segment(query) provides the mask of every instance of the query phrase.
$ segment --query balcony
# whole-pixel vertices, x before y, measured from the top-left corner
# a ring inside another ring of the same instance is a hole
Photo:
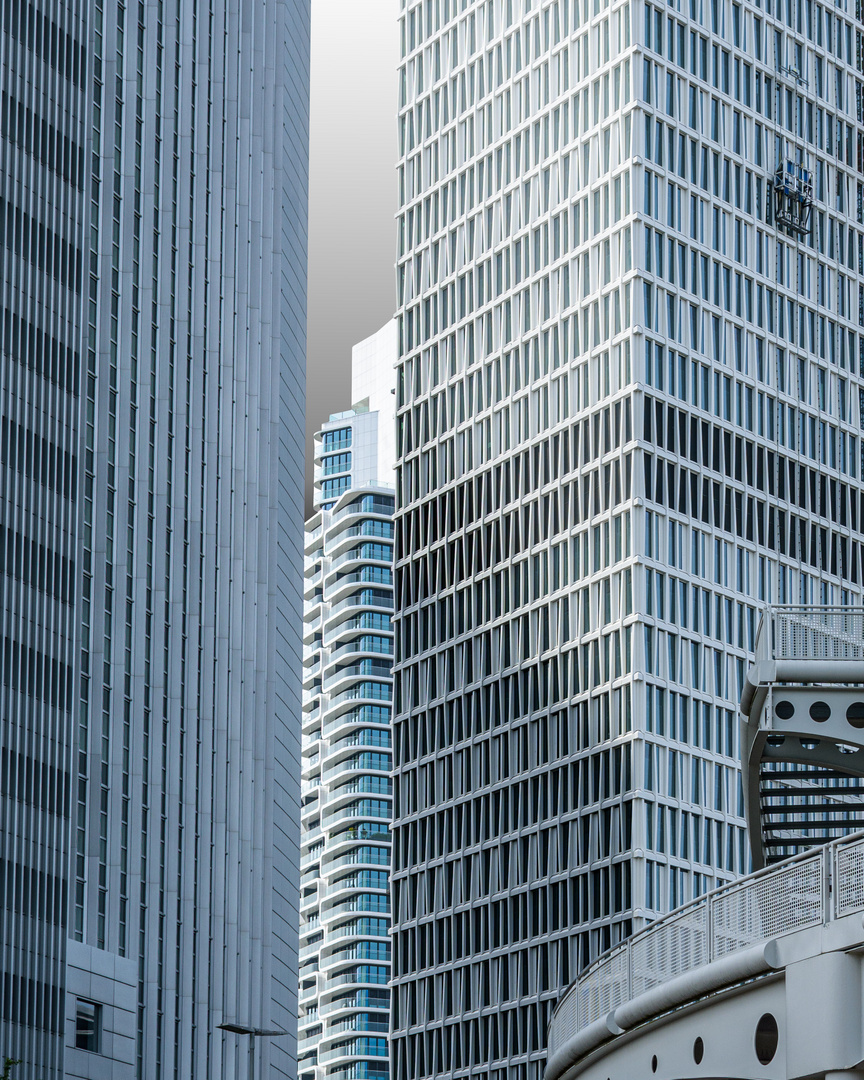
[[[356,807],[348,807],[334,813],[330,817],[325,817],[323,825],[324,829],[330,829],[337,823],[346,819],[371,817],[385,821],[392,819],[392,803],[384,808],[378,807],[372,808],[362,806]]]
[[[392,664],[378,662],[371,659],[367,659],[358,664],[338,668],[329,677],[324,680],[323,688],[328,694],[332,694],[334,700],[339,700],[339,695],[333,693],[333,689],[345,680],[367,678],[389,680],[393,679]]]
[[[330,1015],[336,1012],[352,1010],[376,1010],[389,1011],[390,1005],[389,990],[377,988],[371,989],[367,987],[358,989],[355,993],[338,997],[323,1003],[320,1007],[320,1016]]]
[[[359,584],[377,586],[382,590],[393,590],[393,579],[392,570],[388,567],[377,567],[367,566],[360,570],[344,574],[331,578],[326,582],[323,593],[323,599],[333,604],[333,611],[339,607],[338,598],[347,590],[352,589]]]
[[[394,600],[391,592],[385,595],[381,590],[365,589],[359,593],[348,597],[332,606],[330,612],[331,619],[341,612],[350,608],[360,607],[384,609],[389,612],[394,609]]]
[[[319,1061],[323,1063],[340,1058],[364,1057],[371,1056],[386,1057],[389,1053],[386,1039],[370,1039],[358,1038],[347,1043],[343,1046],[338,1047],[319,1053]]]
[[[336,869],[346,866],[355,866],[389,868],[391,860],[390,843],[388,839],[385,846],[369,848],[365,847],[327,862],[323,868],[324,874],[329,874]],[[347,840],[343,843],[358,844],[357,840]]]
[[[392,657],[394,653],[393,640],[392,636],[381,640],[376,640],[373,635],[363,635],[331,652],[327,662],[328,666],[348,655],[359,654],[382,655]]]
[[[389,926],[382,928],[377,925],[378,920],[366,919],[359,919],[347,924],[341,925],[327,932],[327,943],[340,938],[351,937],[370,937],[389,938]],[[389,924],[389,920],[381,920]]]

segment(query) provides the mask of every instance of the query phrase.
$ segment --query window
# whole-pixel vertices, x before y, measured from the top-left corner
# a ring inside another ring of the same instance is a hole
[[[94,1053],[100,1053],[101,1033],[101,1005],[78,999],[76,1010],[76,1021],[75,1044],[77,1049],[83,1050]]]
[[[350,485],[350,477],[344,476],[333,479],[326,479],[322,481],[321,488],[322,496],[326,499],[330,499],[337,498],[349,489]]]
[[[351,467],[351,451],[330,456],[324,457],[322,461],[322,471],[325,476],[337,473],[342,473],[350,471]]]
[[[352,440],[352,429],[349,427],[339,429],[330,431],[324,433],[322,441],[323,445],[323,451],[326,453],[347,448],[351,446]]]

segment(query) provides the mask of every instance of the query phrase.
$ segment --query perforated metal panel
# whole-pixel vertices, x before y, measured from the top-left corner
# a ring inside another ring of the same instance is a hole
[[[669,920],[661,920],[633,940],[631,944],[631,996],[635,996],[680,974],[709,961],[708,905],[703,901],[689,907]]]
[[[549,1029],[547,1045],[547,1052],[549,1059],[553,1056],[557,1048],[571,1036],[573,1032],[580,1030],[585,1025],[580,1022],[578,1007],[578,984],[571,987],[558,1004],[555,1011],[555,1018]]]
[[[864,910],[864,839],[859,839],[853,843],[838,847],[835,854],[834,893],[834,913],[838,918],[848,914]]]
[[[772,611],[773,625],[773,651],[775,659],[864,659],[864,613],[847,609],[815,608],[790,609]]]
[[[714,895],[711,900],[712,912],[712,959],[719,957],[764,940],[823,922],[823,862],[821,853],[782,868],[773,873],[740,882]]]
[[[577,991],[578,1000],[577,1007],[580,1028],[586,1026],[615,1008],[629,998],[629,966],[628,949],[626,945],[619,947],[608,955],[580,981]]]

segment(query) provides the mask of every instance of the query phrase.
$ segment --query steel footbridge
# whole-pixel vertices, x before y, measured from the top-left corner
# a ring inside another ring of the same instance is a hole
[[[592,963],[560,999],[550,1025],[545,1080],[760,1080],[864,1080],[864,611],[848,609],[784,607],[765,611],[742,697],[742,774],[755,873],[711,892],[651,924]]]

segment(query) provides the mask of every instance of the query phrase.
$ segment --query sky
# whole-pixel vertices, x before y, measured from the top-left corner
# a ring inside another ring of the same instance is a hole
[[[396,113],[396,71],[398,60],[398,0],[312,0],[312,64],[311,75],[307,393],[307,514],[310,508],[312,436],[329,414],[350,407],[350,362],[352,345],[375,332],[395,313]]]

